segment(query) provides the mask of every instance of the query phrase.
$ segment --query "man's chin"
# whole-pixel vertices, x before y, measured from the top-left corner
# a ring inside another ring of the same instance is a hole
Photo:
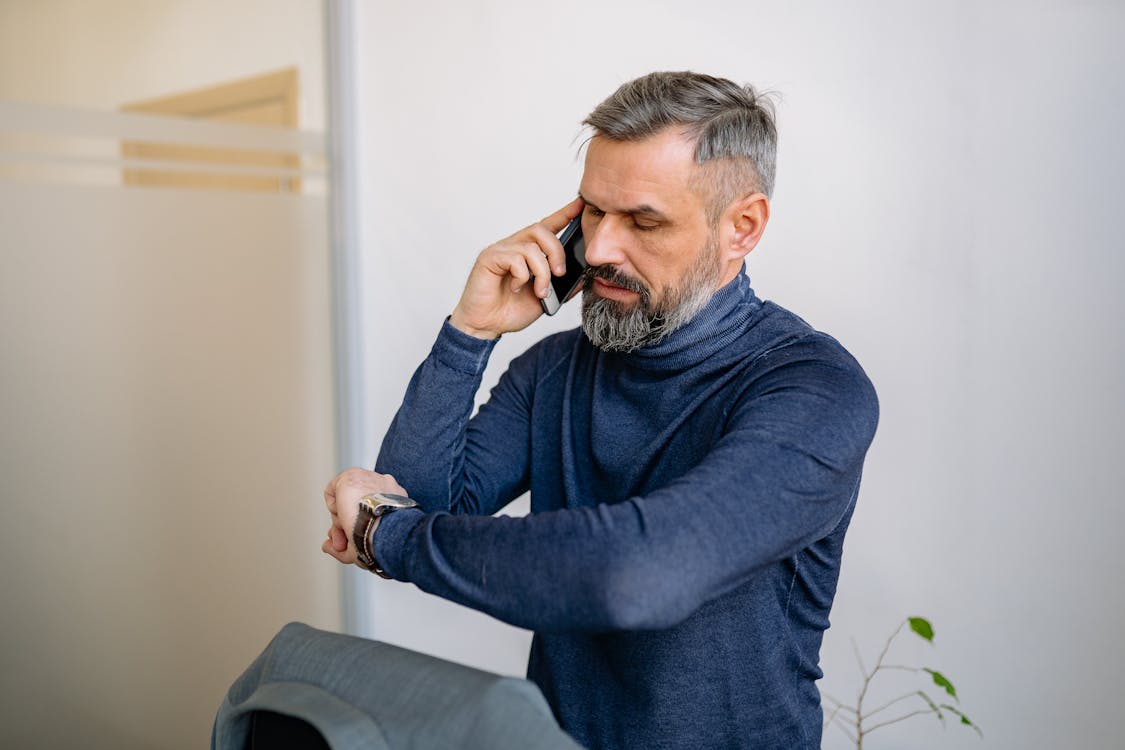
[[[640,305],[640,300],[636,299],[629,301],[615,299],[598,294],[596,288],[591,290],[584,292],[584,306],[596,304],[602,309],[618,318],[622,318],[631,313]]]
[[[622,299],[617,299],[600,295],[595,291],[589,292],[589,294],[597,304],[621,314],[629,313],[641,303],[639,299],[626,300]]]

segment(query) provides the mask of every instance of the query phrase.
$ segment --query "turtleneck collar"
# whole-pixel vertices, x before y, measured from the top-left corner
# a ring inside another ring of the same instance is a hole
[[[651,371],[677,371],[693,366],[729,346],[745,329],[746,323],[762,304],[753,292],[744,265],[733,280],[718,290],[695,317],[660,341],[632,352],[616,355],[629,365]]]

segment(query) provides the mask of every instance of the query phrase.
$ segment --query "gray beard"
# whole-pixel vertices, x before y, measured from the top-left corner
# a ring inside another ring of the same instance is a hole
[[[707,246],[677,288],[664,287],[659,302],[653,304],[651,290],[640,282],[624,275],[610,266],[591,267],[587,271],[583,286],[582,326],[586,335],[594,345],[605,351],[628,352],[657,343],[695,317],[715,293],[722,271],[717,260],[718,246],[710,239]],[[603,278],[614,284],[639,293],[640,299],[630,306],[599,296],[592,291],[594,277]]]

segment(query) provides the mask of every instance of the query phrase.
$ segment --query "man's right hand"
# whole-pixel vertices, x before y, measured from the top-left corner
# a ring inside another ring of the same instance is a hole
[[[463,332],[479,338],[496,338],[504,333],[522,330],[542,314],[541,299],[546,296],[552,273],[559,276],[565,272],[564,250],[556,235],[584,209],[582,200],[577,198],[560,210],[538,222],[486,248],[478,257],[470,274],[461,298],[451,316],[450,323]]]

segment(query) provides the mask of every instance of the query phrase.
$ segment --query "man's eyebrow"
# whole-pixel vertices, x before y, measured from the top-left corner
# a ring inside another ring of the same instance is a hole
[[[643,216],[658,220],[666,221],[667,218],[665,214],[649,204],[641,204],[635,207],[619,209],[613,212],[633,216]],[[590,201],[579,192],[579,197],[588,205],[596,209],[601,209],[596,204]]]
[[[622,210],[622,213],[634,216],[639,215],[647,216],[655,219],[666,220],[664,213],[647,204],[642,204],[634,208]]]

